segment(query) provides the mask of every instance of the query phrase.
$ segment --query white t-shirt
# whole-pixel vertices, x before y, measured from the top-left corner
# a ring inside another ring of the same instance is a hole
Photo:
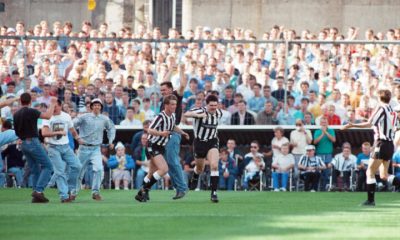
[[[51,131],[64,131],[67,133],[69,129],[73,127],[73,123],[71,117],[67,113],[63,112],[62,112],[58,115],[54,115],[48,120],[43,120],[42,126],[47,126],[49,127]],[[47,141],[49,144],[60,145],[68,144],[69,142],[68,135],[64,135],[66,136],[59,136],[49,137],[48,136]]]
[[[282,154],[277,155],[279,156],[273,157],[273,163],[271,164],[275,164],[281,167],[282,168],[286,168],[293,164],[295,164],[295,160],[293,155],[289,153],[289,154],[286,155]]]
[[[301,132],[297,130],[293,130],[290,135],[290,141],[291,143],[295,143],[298,145],[292,149],[292,154],[305,154],[306,152],[305,147],[308,145],[306,136],[308,136],[310,140],[311,138],[312,140],[312,135],[310,130],[306,129],[306,135],[302,130]]]

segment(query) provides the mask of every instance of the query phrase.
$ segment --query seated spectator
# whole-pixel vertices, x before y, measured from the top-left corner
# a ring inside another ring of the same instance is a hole
[[[104,170],[104,175],[103,184],[104,188],[111,189],[110,182],[111,182],[110,169],[108,166],[108,160],[110,157],[110,149],[108,144],[101,144],[101,149],[100,147],[102,158],[102,163]],[[87,171],[91,173],[90,179],[92,179],[93,172],[92,169],[91,169]]]
[[[367,170],[370,157],[371,153],[371,144],[368,142],[364,142],[362,145],[362,152],[357,155],[357,161],[356,163],[358,172],[357,173],[357,182],[356,191],[365,191],[366,189],[366,170]]]
[[[195,165],[196,165],[193,152],[193,147],[194,146],[190,145],[188,151],[185,152],[184,158],[183,169],[187,185],[188,183],[189,185],[189,178],[190,180],[193,174]]]
[[[137,144],[133,155],[136,160],[136,172],[135,185],[135,189],[139,189],[142,186],[143,180],[147,174],[149,170],[150,161],[147,159],[146,150],[147,146],[148,136],[147,132],[143,132],[140,136],[140,143]],[[154,184],[153,189],[157,188]]]
[[[132,178],[130,171],[130,170],[135,169],[135,163],[132,157],[131,156],[126,154],[124,145],[120,142],[118,142],[115,148],[116,150],[116,155],[111,156],[109,160],[108,161],[108,166],[112,169],[112,177],[114,182],[115,188],[115,190],[120,190],[120,183],[122,179],[123,183],[124,190],[129,190],[129,184]]]
[[[242,100],[238,102],[238,110],[237,112],[232,114],[231,121],[231,125],[253,125],[255,124],[255,120],[252,114],[247,111],[246,105],[247,105],[246,101]]]
[[[128,107],[126,112],[126,116],[124,120],[120,123],[121,126],[132,127],[136,126],[139,127],[143,127],[142,122],[139,120],[134,118],[134,108],[132,107]]]
[[[220,189],[233,190],[237,173],[237,167],[234,159],[233,159],[229,157],[229,153],[227,149],[224,148],[220,150],[219,171],[219,187]]]
[[[5,150],[1,153],[4,160],[6,164],[7,170],[6,168],[6,173],[10,173],[14,175],[16,180],[16,183],[18,188],[22,186],[24,170],[24,167],[25,163],[23,159],[23,154],[20,148],[21,147],[16,144],[18,143],[12,143],[14,144],[9,144]]]
[[[273,103],[270,101],[266,101],[264,105],[264,109],[262,111],[258,112],[256,119],[256,124],[259,125],[276,125],[278,122],[276,116],[277,118],[277,112],[273,110]]]
[[[248,106],[249,110],[254,112],[257,113],[261,111],[264,107],[265,99],[261,94],[261,92],[260,92],[262,87],[261,84],[257,83],[253,86],[252,92],[253,90],[254,96],[248,100]]]
[[[262,155],[255,155],[257,156],[253,156],[252,160],[246,165],[245,170],[245,175],[243,181],[243,188],[246,190],[250,189],[249,188],[249,181],[253,180],[259,173],[265,169],[265,163],[264,163]]]
[[[355,168],[356,163],[357,159],[352,153],[351,155],[351,145],[347,142],[345,142],[342,146],[342,153],[336,154],[331,163],[327,164],[329,168],[333,168],[332,179],[333,184],[340,190],[347,190],[350,188],[350,184],[351,178],[350,180],[352,170],[356,169]],[[341,177],[343,182],[343,186],[338,186],[338,180],[337,182],[338,177]],[[336,189],[332,186],[331,187],[332,189]]]
[[[273,187],[275,192],[282,191],[286,191],[288,181],[291,168],[292,169],[293,169],[295,162],[294,157],[293,155],[289,153],[289,145],[290,144],[286,143],[282,145],[281,150],[281,154],[273,158],[272,167],[274,170],[272,173],[273,183]]]
[[[295,121],[295,119],[294,115],[296,111],[296,110],[294,107],[294,97],[290,95],[288,95],[287,100],[287,104],[285,108],[281,102],[280,105],[281,105],[280,110],[277,115],[277,118],[279,125],[294,125]],[[278,105],[279,107],[279,102]]]
[[[341,118],[337,115],[335,113],[335,105],[331,104],[333,105],[328,105],[328,108],[326,116],[328,121],[328,125],[341,125]]]
[[[321,170],[327,169],[326,168],[325,164],[319,156],[315,156],[315,149],[314,145],[308,145],[306,148],[306,154],[301,157],[299,163],[298,167],[301,172],[300,174],[300,178],[304,180],[304,185],[305,191],[309,191],[314,192],[318,190],[318,185],[320,178],[321,174]]]
[[[393,169],[393,172],[396,177],[400,178],[400,149],[399,149],[394,153],[392,165]],[[398,188],[397,190],[399,190]]]
[[[151,108],[151,102],[149,98],[144,98],[143,101],[143,111],[145,114],[145,120],[149,120],[151,121],[155,118],[156,114],[155,113]]]

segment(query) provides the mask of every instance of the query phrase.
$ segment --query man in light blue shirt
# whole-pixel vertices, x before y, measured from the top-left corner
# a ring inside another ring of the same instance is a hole
[[[102,200],[99,192],[103,173],[102,154],[101,156],[100,146],[103,141],[103,131],[106,130],[109,142],[110,149],[114,148],[112,142],[114,141],[116,132],[113,122],[106,116],[101,114],[103,107],[102,101],[97,98],[91,101],[90,108],[92,112],[81,115],[73,120],[75,128],[79,130],[79,136],[78,140],[80,144],[78,156],[82,164],[82,168],[80,172],[76,190],[78,191],[87,167],[90,162],[93,167],[92,194],[92,198],[97,201]]]

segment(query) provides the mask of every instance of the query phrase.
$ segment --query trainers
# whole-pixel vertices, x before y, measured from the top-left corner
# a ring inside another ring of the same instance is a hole
[[[75,201],[75,200],[77,196],[78,195],[73,194],[69,194],[69,198],[71,201]]]
[[[193,176],[190,180],[189,185],[189,189],[191,190],[195,190],[197,188],[198,182],[198,178],[194,178]]]
[[[218,197],[216,192],[212,192],[211,195],[211,201],[214,203],[218,203],[219,202]]]
[[[374,207],[375,206],[375,202],[373,201],[369,201],[367,200],[361,204],[361,206],[370,207]]]
[[[287,191],[286,188],[282,188],[284,187],[280,188],[280,191],[286,192]]]
[[[97,201],[101,201],[102,199],[102,198],[99,193],[93,193],[92,195],[92,199]]]
[[[275,187],[274,192],[279,192],[280,191],[277,187],[276,189]]]
[[[64,199],[63,200],[62,198],[61,203],[71,203],[74,201],[72,199],[68,198]]]
[[[148,194],[146,194],[146,191],[142,189],[140,189],[135,197],[134,197],[137,201],[142,202],[146,202],[148,197]]]
[[[31,195],[32,197],[32,203],[47,203],[50,201],[44,196],[45,195],[41,192],[34,191],[34,193],[33,191]]]
[[[185,192],[177,191],[176,194],[172,199],[175,200],[182,198],[185,196]]]

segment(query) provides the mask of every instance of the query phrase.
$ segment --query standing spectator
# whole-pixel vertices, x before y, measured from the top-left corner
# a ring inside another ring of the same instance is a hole
[[[271,142],[271,145],[273,157],[277,157],[278,155],[282,154],[281,149],[281,148],[283,145],[284,144],[289,143],[289,141],[284,135],[284,130],[283,128],[278,126],[274,130],[274,137]]]
[[[309,191],[314,192],[318,190],[318,185],[321,174],[321,172],[319,171],[326,169],[326,167],[323,161],[319,156],[315,156],[315,147],[312,145],[308,145],[306,148],[306,154],[301,157],[299,163],[298,169],[302,171],[300,176],[304,181],[305,191]]]
[[[229,153],[227,149],[224,148],[220,150],[220,154],[219,167],[218,166],[219,172],[219,187],[220,189],[233,190],[234,188],[235,181],[237,172],[237,169],[234,158],[229,157]]]
[[[37,122],[39,118],[44,119],[50,119],[54,111],[54,107],[57,100],[54,96],[51,99],[50,105],[46,112],[42,113],[37,110],[30,108],[31,101],[31,97],[29,93],[24,93],[20,96],[21,108],[14,115],[14,123],[16,135],[22,140],[21,149],[27,160],[33,176],[33,184],[32,203],[47,203],[49,200],[44,195],[43,191],[51,176],[52,166],[49,158],[47,154],[40,143],[39,138]]]
[[[272,167],[275,171],[272,172],[273,184],[274,191],[277,192],[280,190],[282,191],[286,191],[288,181],[290,172],[294,167],[295,163],[295,160],[293,155],[289,153],[289,145],[290,144],[286,143],[282,145],[281,150],[281,154],[273,158]]]
[[[284,88],[284,78],[282,76],[278,76],[276,80],[277,85],[277,89],[273,91],[272,91],[271,95],[279,102],[284,102],[284,98],[290,95],[290,92],[286,91]]]
[[[271,87],[269,85],[265,85],[263,88],[263,96],[266,102],[269,101],[273,104],[273,109],[275,109],[277,107],[278,103],[277,99],[271,95]]]
[[[233,95],[234,91],[232,86],[230,85],[229,85],[225,88],[224,93],[224,99],[223,97],[222,102],[226,109],[227,109],[232,105],[234,104],[234,99]]]
[[[357,182],[356,191],[366,191],[366,170],[367,170],[370,157],[371,153],[371,144],[368,142],[364,142],[362,145],[362,152],[357,155],[357,163],[356,161],[357,169]]]
[[[75,128],[79,129],[79,137],[83,143],[79,147],[79,153],[78,157],[83,165],[79,175],[77,191],[80,189],[80,184],[90,162],[92,164],[93,174],[93,180],[91,184],[92,190],[92,199],[99,201],[102,199],[100,195],[100,186],[104,170],[103,169],[102,159],[100,147],[103,141],[103,133],[106,129],[109,143],[109,148],[113,150],[113,143],[116,131],[113,122],[106,116],[101,114],[103,107],[103,105],[100,99],[93,99],[90,104],[91,112],[79,116],[73,120]]]
[[[254,125],[255,123],[255,121],[253,115],[247,111],[246,105],[247,105],[246,101],[242,100],[238,102],[238,110],[237,112],[232,114],[231,121],[231,125]]]
[[[277,114],[277,112],[273,110],[273,104],[270,100],[266,101],[264,105],[264,109],[262,111],[258,112],[256,119],[256,124],[259,125],[276,125],[277,123],[277,118],[276,120]]]
[[[130,127],[135,127],[133,126],[139,127],[143,127],[142,122],[139,120],[134,118],[134,108],[132,107],[128,107],[127,110],[125,119],[120,123],[121,126]]]
[[[292,155],[293,153],[295,159],[295,163],[294,168],[296,177],[298,174],[298,163],[302,155],[306,154],[305,148],[306,146],[311,144],[312,142],[312,134],[310,130],[309,129],[305,129],[305,127],[303,123],[300,119],[296,119],[296,129],[290,132],[290,143],[292,147]]]
[[[316,146],[316,153],[322,160],[325,164],[326,165],[330,163],[332,159],[333,149],[333,145],[336,141],[335,131],[334,130],[329,128],[327,120],[327,118],[323,116],[320,120],[320,129],[317,129],[314,133],[314,143]],[[328,184],[329,178],[329,172],[330,171],[327,170],[323,171],[322,187],[325,189],[327,182]]]
[[[333,105],[328,105],[328,111],[326,117],[329,125],[341,125],[341,118],[337,115],[335,113],[335,106]]]
[[[54,115],[47,121],[43,121],[42,135],[47,138],[48,148],[48,154],[53,167],[54,172],[51,180],[56,181],[59,192],[60,199],[62,203],[69,203],[75,200],[77,181],[79,172],[81,168],[81,164],[75,155],[69,144],[68,132],[71,132],[76,141],[78,138],[78,134],[73,127],[72,118],[66,113],[61,111],[62,104],[60,100],[57,100],[57,103],[54,109]],[[67,177],[66,167],[68,170],[68,175]]]
[[[101,110],[107,113],[108,113],[108,117],[111,119],[114,124],[115,125],[119,125],[121,120],[125,118],[124,117],[120,108],[120,107],[117,106],[113,96],[112,93],[109,92],[105,94],[105,100],[104,109]]]
[[[116,155],[112,155],[108,160],[108,167],[112,169],[112,177],[114,182],[115,190],[120,190],[120,183],[122,179],[123,183],[124,190],[129,190],[129,184],[131,180],[132,182],[132,177],[130,171],[135,169],[135,163],[133,158],[129,155],[125,153],[125,146],[120,142],[118,142],[115,148],[116,152]]]

